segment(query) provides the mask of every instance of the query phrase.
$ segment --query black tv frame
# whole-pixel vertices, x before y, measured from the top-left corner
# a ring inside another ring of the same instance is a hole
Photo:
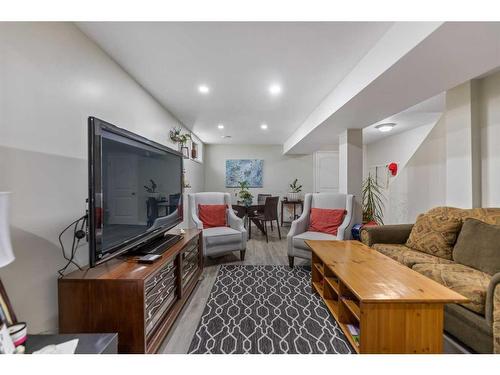
[[[178,156],[180,161],[181,173],[183,173],[183,157],[181,153],[134,133],[111,124],[96,117],[90,116],[88,120],[88,198],[89,227],[88,230],[89,236],[88,240],[89,244],[89,261],[90,267],[94,267],[138,247],[143,244],[161,236],[166,232],[182,222],[182,213],[175,222],[167,226],[160,227],[150,232],[131,238],[119,245],[113,247],[107,250],[105,255],[97,260],[97,255],[101,250],[99,241],[102,236],[104,211],[103,213],[103,198],[101,169],[102,153],[102,131],[104,130],[160,150]],[[183,179],[181,175],[180,184],[181,200],[183,193]],[[100,209],[100,223],[96,223],[97,215],[97,209]],[[100,224],[99,228],[96,226]]]

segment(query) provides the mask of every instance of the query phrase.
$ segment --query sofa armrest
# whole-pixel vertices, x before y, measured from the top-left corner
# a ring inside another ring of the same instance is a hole
[[[307,212],[303,212],[300,217],[293,221],[292,221],[290,229],[288,233],[287,237],[293,238],[294,236],[298,235],[307,231],[307,229],[309,222],[309,213]]]
[[[500,354],[500,272],[494,275],[491,280],[488,287],[486,298],[486,310],[485,312],[487,324],[492,326],[493,334],[493,341],[494,353]]]
[[[392,225],[374,226],[362,227],[360,235],[361,240],[365,245],[370,246],[377,243],[398,244],[404,244],[407,240],[413,227],[413,224],[401,224],[397,225]]]
[[[244,227],[244,223],[243,219],[238,217],[234,212],[230,206],[227,212],[228,223],[231,228],[237,230],[241,232],[245,232],[246,230]]]

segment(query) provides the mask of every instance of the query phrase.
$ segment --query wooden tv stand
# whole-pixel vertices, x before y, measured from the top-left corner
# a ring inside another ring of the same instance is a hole
[[[187,229],[181,240],[166,251],[159,260],[152,264],[142,264],[137,262],[137,257],[116,258],[96,267],[73,272],[58,281],[59,318],[59,333],[118,333],[118,353],[156,353],[172,325],[194,289],[203,270],[202,241],[201,229]]]
[[[385,354],[394,353],[442,353],[443,335],[443,306],[447,303],[467,303],[468,299],[438,283],[406,267],[357,241],[321,241],[307,240],[307,244],[312,250],[312,287],[320,296],[357,353]],[[354,340],[347,325],[353,325],[359,328],[359,341]]]

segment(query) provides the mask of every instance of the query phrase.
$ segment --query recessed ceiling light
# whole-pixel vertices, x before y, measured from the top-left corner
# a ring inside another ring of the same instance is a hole
[[[264,130],[268,129],[268,125],[264,123],[260,125],[260,128]]]
[[[206,85],[203,84],[198,86],[198,91],[203,94],[208,94],[210,92],[210,88]]]
[[[220,130],[224,129],[224,125],[222,124],[218,124],[217,128],[218,126],[218,130],[219,128]]]
[[[279,95],[281,93],[282,89],[280,85],[276,84],[272,84],[269,88],[269,92],[273,95]]]
[[[395,123],[384,123],[382,124],[376,125],[375,128],[379,130],[381,132],[388,132],[392,130],[396,125]]]

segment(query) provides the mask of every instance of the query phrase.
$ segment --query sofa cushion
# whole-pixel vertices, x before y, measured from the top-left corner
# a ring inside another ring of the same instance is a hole
[[[465,209],[453,207],[435,207],[427,212],[427,214],[444,216],[453,217],[460,219],[463,221],[467,218],[474,218],[490,224],[500,224],[500,208],[481,208]]]
[[[242,233],[232,228],[228,227],[215,227],[213,228],[209,228],[203,229],[202,233],[205,244],[209,246],[215,246],[234,243],[240,243],[242,239]]]
[[[376,250],[385,255],[389,257],[410,268],[414,265],[420,263],[440,264],[441,263],[453,263],[452,261],[447,259],[441,258],[422,252],[413,250],[404,245],[398,244],[374,244],[372,247]]]
[[[206,205],[198,204],[198,216],[203,224],[203,228],[207,228],[222,227],[227,225],[227,206],[223,204],[221,205]]]
[[[485,316],[485,305],[488,286],[491,279],[491,275],[461,264],[453,263],[455,264],[415,264],[412,269],[457,292],[470,300],[470,303],[461,304],[462,306],[481,315]]]
[[[461,220],[453,217],[424,214],[419,215],[415,224],[406,243],[407,246],[414,250],[417,250],[435,256],[451,260],[453,248],[462,224]]]
[[[315,232],[307,231],[295,236],[294,236],[292,241],[295,248],[297,248],[305,250],[310,250],[310,248],[306,245],[305,240],[336,240],[337,238],[336,236],[329,234],[319,232]]]
[[[310,225],[308,230],[314,232],[318,232],[330,234],[336,236],[337,234],[338,227],[340,227],[343,221],[344,217],[347,212],[345,209],[333,209],[311,208],[310,213]]]
[[[500,225],[496,225],[488,224],[476,219],[471,218],[467,218],[464,222],[453,251],[453,259],[458,263],[466,265],[490,274],[492,275],[500,271]]]

